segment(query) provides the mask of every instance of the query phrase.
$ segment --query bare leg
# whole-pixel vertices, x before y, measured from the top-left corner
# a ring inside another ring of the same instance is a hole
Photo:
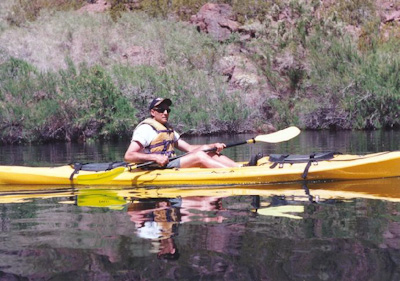
[[[181,158],[181,168],[197,167],[214,168],[235,167],[239,166],[238,164],[226,157],[221,155],[216,155],[215,153],[213,157],[212,157],[203,151],[199,150],[200,151],[193,152]]]
[[[213,155],[210,155],[211,157],[219,162],[224,164],[228,167],[236,167],[240,166],[240,165],[231,159],[223,155],[219,155],[214,153]]]

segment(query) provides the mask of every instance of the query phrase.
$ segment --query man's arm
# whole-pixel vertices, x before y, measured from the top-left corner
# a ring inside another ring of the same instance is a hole
[[[176,147],[180,150],[184,151],[185,152],[192,152],[198,150],[203,150],[215,148],[217,153],[221,152],[225,147],[226,145],[222,143],[218,143],[203,145],[192,145],[181,139],[177,139],[179,140],[176,143]]]
[[[175,143],[176,148],[184,152],[189,152],[194,150],[199,146],[193,145],[192,145],[181,139],[177,139],[179,140]]]
[[[169,161],[167,156],[166,155],[156,154],[148,154],[140,152],[143,148],[143,147],[140,143],[136,141],[132,141],[125,154],[124,159],[126,162],[133,163],[140,163],[144,162],[153,161],[160,165],[161,166],[165,166]]]

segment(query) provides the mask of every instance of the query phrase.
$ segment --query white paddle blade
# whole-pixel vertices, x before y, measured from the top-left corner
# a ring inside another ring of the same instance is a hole
[[[258,142],[277,143],[287,141],[295,137],[301,133],[300,129],[294,126],[269,134],[256,136],[254,141]]]

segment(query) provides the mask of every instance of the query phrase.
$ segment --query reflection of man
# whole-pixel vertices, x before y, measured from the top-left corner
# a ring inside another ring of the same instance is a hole
[[[131,221],[133,221],[137,228],[137,235],[142,238],[156,241],[155,244],[158,258],[163,259],[174,260],[179,258],[179,252],[173,239],[174,236],[177,235],[177,228],[181,218],[179,209],[181,201],[180,199],[151,199],[151,201],[136,202],[132,203],[128,206],[128,213],[131,217]]]
[[[193,197],[161,199],[149,199],[132,202],[128,207],[128,213],[132,222],[134,222],[137,229],[137,235],[142,238],[155,241],[156,251],[158,257],[164,259],[176,259],[180,256],[173,238],[178,234],[178,225],[181,223],[194,221],[223,223],[225,217],[218,212],[223,210],[221,197],[213,197],[193,196]]]
[[[222,206],[221,197],[210,197],[194,196],[192,197],[185,197],[182,201],[181,208],[182,222],[198,221],[205,222],[213,222],[222,223],[225,218],[223,215],[219,215],[219,211],[223,210]],[[212,215],[208,212],[216,212],[212,214]],[[194,214],[193,210],[197,210]]]
[[[168,239],[164,239],[160,240],[160,249],[157,255],[158,258],[160,259],[173,260],[177,260],[179,257],[179,252],[177,248],[173,239],[171,238],[166,238]]]

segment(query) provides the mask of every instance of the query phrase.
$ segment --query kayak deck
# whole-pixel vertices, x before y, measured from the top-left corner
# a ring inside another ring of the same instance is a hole
[[[334,155],[332,159],[313,162],[275,164],[274,162],[270,162],[268,156],[258,160],[258,166],[227,168],[190,168],[146,170],[138,169],[130,170],[122,167],[108,171],[93,172],[89,171],[80,171],[69,180],[74,170],[71,166],[46,167],[0,166],[0,184],[28,184],[51,185],[103,185],[126,186],[189,186],[212,185],[257,184],[292,182],[304,180],[303,175],[307,169],[306,180],[314,181],[327,180],[341,180],[370,179],[396,177],[400,176],[400,151],[394,152],[385,152],[363,155]]]

